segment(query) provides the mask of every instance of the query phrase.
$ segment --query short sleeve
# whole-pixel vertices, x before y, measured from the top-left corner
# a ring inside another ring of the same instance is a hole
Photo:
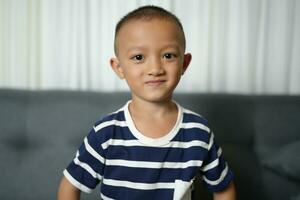
[[[210,138],[207,155],[206,156],[203,162],[203,166],[201,168],[202,177],[204,184],[210,192],[216,192],[224,190],[229,184],[233,179],[233,173],[226,162],[222,153],[222,149],[216,144],[213,133],[211,133]]]
[[[85,137],[83,142],[77,152],[75,157],[72,161],[64,171],[65,176],[73,185],[79,189],[84,192],[89,193],[95,188],[102,179],[105,161],[104,152],[101,146],[101,143],[97,137],[97,133],[92,129],[89,133],[87,137]]]

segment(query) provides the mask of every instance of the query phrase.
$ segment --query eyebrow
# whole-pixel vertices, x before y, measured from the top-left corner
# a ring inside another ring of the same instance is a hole
[[[169,44],[165,46],[164,45],[163,49],[174,48],[177,50],[180,50],[180,45],[176,44]]]
[[[161,49],[165,50],[163,49],[173,48],[179,51],[180,49],[180,45],[173,43],[175,44],[168,44],[162,47]],[[147,49],[147,48],[140,46],[134,46],[130,48],[126,51],[127,53],[131,51],[136,51],[134,50],[138,51]]]
[[[137,51],[141,50],[145,50],[146,48],[138,46],[135,46],[130,48],[125,52],[129,53],[128,52],[137,50]]]

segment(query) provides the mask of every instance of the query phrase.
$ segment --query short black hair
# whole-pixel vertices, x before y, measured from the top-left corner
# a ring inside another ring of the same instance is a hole
[[[186,46],[186,44],[184,30],[182,25],[180,21],[177,16],[176,16],[172,13],[160,7],[152,5],[147,5],[138,8],[130,12],[120,19],[116,26],[115,30],[114,47],[115,54],[117,55],[117,46],[116,42],[117,36],[121,28],[127,23],[133,20],[150,20],[154,18],[160,18],[169,20],[175,23],[179,28],[182,34],[183,44],[184,50]]]

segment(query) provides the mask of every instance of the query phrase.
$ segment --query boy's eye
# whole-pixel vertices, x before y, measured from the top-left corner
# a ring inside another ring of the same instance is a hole
[[[131,58],[131,59],[136,61],[140,61],[144,59],[144,56],[142,55],[136,55]]]
[[[176,57],[175,54],[170,53],[166,53],[166,55],[165,53],[163,57],[167,59],[171,59],[175,57]]]

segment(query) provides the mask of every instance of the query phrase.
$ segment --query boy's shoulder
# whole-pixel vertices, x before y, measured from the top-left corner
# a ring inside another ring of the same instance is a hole
[[[97,132],[105,127],[115,125],[122,126],[122,124],[124,124],[126,120],[125,121],[124,107],[123,107],[118,110],[114,112],[108,114],[103,117],[99,120],[94,123],[94,128],[95,132]]]
[[[183,123],[200,123],[206,126],[209,126],[208,120],[203,116],[200,114],[189,109],[187,109],[183,107],[181,107],[183,115]]]

